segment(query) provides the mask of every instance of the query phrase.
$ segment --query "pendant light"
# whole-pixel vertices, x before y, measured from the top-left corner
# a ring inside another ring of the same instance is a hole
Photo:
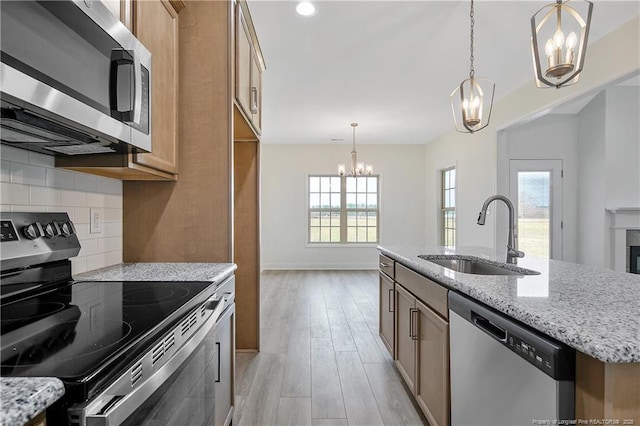
[[[532,34],[531,41],[535,75],[537,87],[554,87],[558,88],[576,83],[583,68],[593,7],[592,2],[585,0],[556,0],[556,2],[546,5],[533,15],[531,19],[531,28]]]
[[[474,0],[470,1],[470,65],[469,78],[461,82],[459,86],[455,88],[451,95],[451,104],[454,117],[455,126],[457,131],[467,133],[474,133],[484,128],[488,125],[492,109],[493,100],[495,89],[495,85],[492,81],[485,78],[475,77],[474,62],[474,27],[475,23],[474,14]]]
[[[353,142],[351,154],[351,169],[349,173],[350,176],[369,175],[373,174],[373,166],[364,163],[358,162],[357,157],[357,153],[355,145],[355,134],[358,123],[351,123],[353,130]],[[345,164],[338,164],[338,173],[340,176],[344,176],[346,171]]]

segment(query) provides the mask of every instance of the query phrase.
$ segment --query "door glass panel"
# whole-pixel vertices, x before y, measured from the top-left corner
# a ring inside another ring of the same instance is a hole
[[[518,248],[531,256],[549,258],[550,250],[550,224],[551,172],[545,171],[518,171],[518,216],[517,220]]]

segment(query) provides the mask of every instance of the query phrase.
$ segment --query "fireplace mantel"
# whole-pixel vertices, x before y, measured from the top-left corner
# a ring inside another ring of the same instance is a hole
[[[628,231],[640,231],[640,207],[615,207],[604,209],[608,214],[608,222],[610,234],[610,238],[611,250],[610,267],[615,270],[623,272],[629,272],[629,256]]]

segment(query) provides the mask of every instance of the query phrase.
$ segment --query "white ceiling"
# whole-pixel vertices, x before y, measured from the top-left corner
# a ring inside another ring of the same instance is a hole
[[[267,67],[263,77],[263,143],[349,143],[351,139],[351,122],[358,122],[357,143],[425,144],[453,128],[449,97],[455,86],[469,75],[469,1],[316,1],[317,14],[312,17],[302,17],[295,12],[296,1],[249,0],[249,5]],[[530,44],[530,17],[549,1],[475,1],[475,76],[490,78],[496,83],[496,100],[533,79]],[[637,0],[621,1],[595,0],[590,44],[640,14],[640,4]],[[343,138],[345,142],[332,142],[331,138]],[[584,66],[590,65],[588,52]]]

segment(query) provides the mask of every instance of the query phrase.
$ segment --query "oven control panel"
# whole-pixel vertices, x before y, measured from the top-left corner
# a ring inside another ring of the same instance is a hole
[[[26,267],[52,261],[68,259],[77,255],[80,250],[80,245],[75,228],[67,213],[35,212],[0,212],[0,223],[2,250],[0,254],[0,265],[2,271]]]
[[[0,242],[18,241],[17,233],[13,224],[11,220],[0,220],[0,226],[1,238]]]

